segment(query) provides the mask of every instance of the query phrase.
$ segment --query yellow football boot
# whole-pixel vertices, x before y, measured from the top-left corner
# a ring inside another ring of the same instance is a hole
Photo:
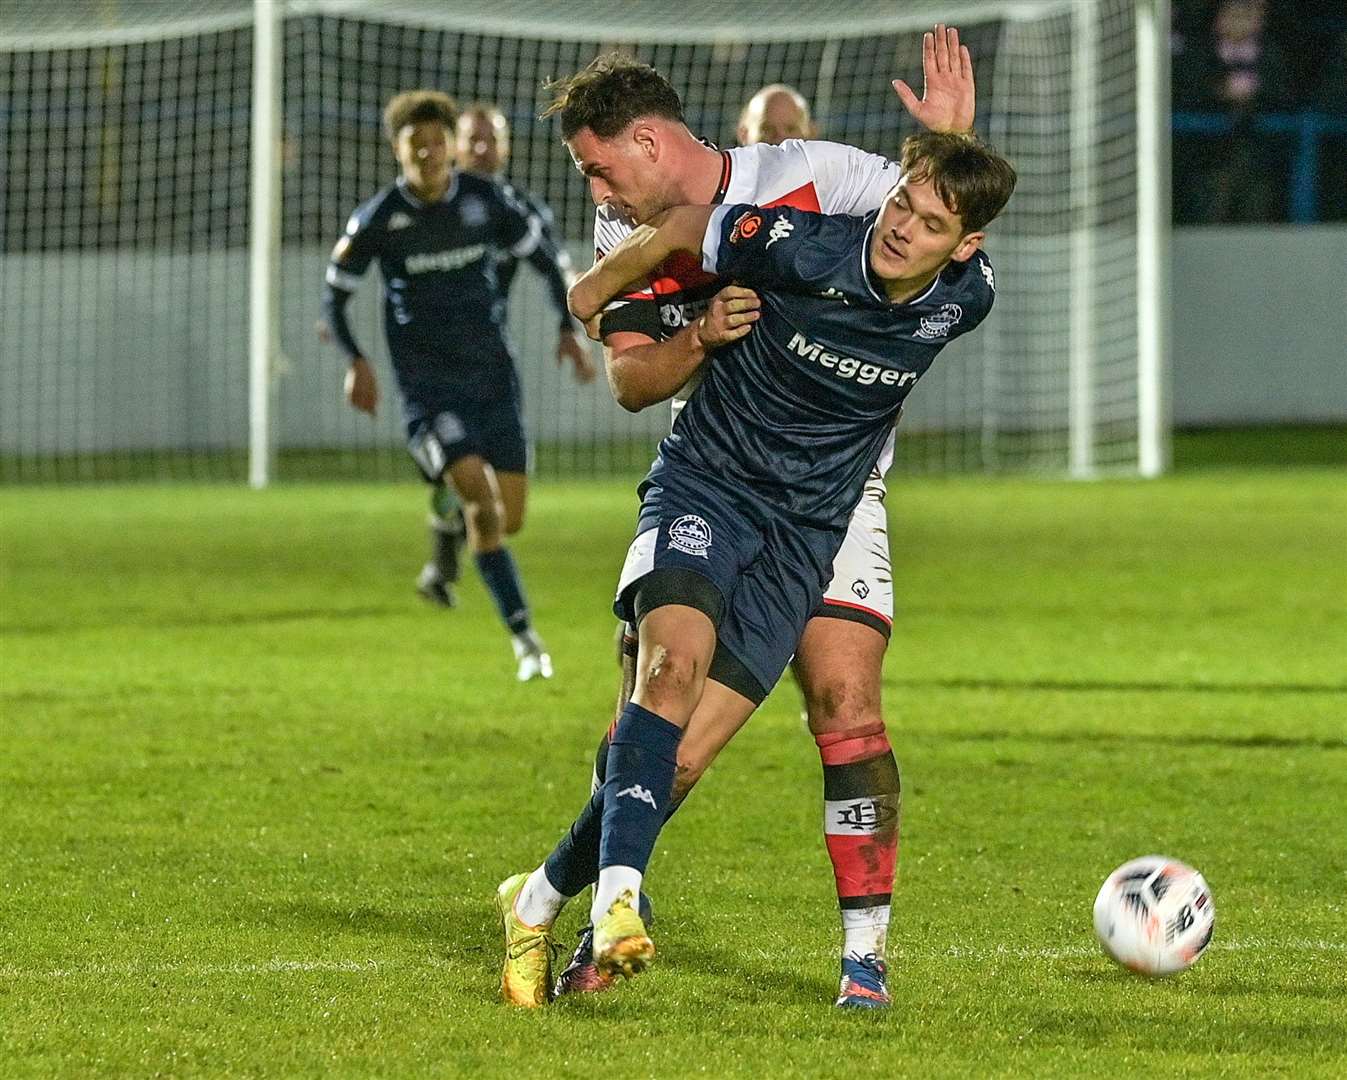
[[[532,927],[519,920],[515,913],[515,900],[529,876],[526,871],[507,878],[497,889],[495,902],[504,930],[506,952],[501,981],[501,999],[510,1004],[530,1008],[541,1007],[547,1003],[551,981],[551,964],[555,945],[550,927]]]
[[[599,972],[608,975],[621,974],[629,978],[642,972],[654,959],[655,947],[639,914],[633,904],[634,898],[630,890],[624,890],[594,926],[593,945],[593,959]]]

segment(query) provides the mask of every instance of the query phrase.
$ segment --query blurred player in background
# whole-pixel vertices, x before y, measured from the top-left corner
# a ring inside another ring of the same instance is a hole
[[[574,277],[570,255],[556,236],[554,215],[550,207],[535,195],[503,179],[510,155],[510,129],[507,119],[497,105],[477,102],[463,108],[456,126],[455,155],[457,167],[461,170],[501,181],[542,225],[543,244],[555,255],[561,276],[545,275],[550,298],[558,313],[559,331],[557,350],[557,363],[571,362],[579,376],[586,382],[593,378],[594,368],[585,342],[579,335],[567,308],[565,289]],[[520,260],[507,250],[501,250],[496,276],[502,295],[509,295]]]
[[[521,527],[526,503],[528,450],[523,430],[519,380],[505,332],[506,304],[496,276],[501,252],[526,259],[564,291],[564,281],[554,253],[543,242],[542,223],[500,183],[452,168],[452,138],[458,115],[452,99],[437,91],[417,90],[396,95],[385,108],[385,131],[401,170],[398,178],[356,209],[331,254],[323,303],[329,333],[350,361],[344,389],[352,407],[373,415],[379,400],[378,382],[346,319],[346,307],[368,266],[377,260],[384,283],[384,328],[402,403],[410,453],[435,494],[437,556],[422,572],[417,589],[449,605],[458,564],[453,524],[461,498],[467,536],[478,569],[509,632],[521,682],[552,675],[551,659],[534,627],[516,565],[503,540]],[[587,378],[587,357],[575,362],[577,378]]]
[[[900,780],[881,710],[881,670],[892,623],[893,596],[883,476],[893,458],[891,437],[854,512],[822,602],[804,629],[793,662],[824,771],[824,839],[832,863],[843,925],[843,984],[838,1003],[849,1001],[862,964],[870,989],[885,1000],[885,951],[899,836]],[[686,126],[679,94],[657,70],[631,60],[608,55],[554,88],[562,135],[597,204],[594,241],[600,259],[643,222],[677,204],[741,203],[861,216],[876,210],[900,177],[896,163],[840,144],[791,140],[778,147],[761,143],[723,152],[701,141]],[[705,272],[699,261],[678,255],[607,308],[600,321],[609,381],[618,402],[632,411],[694,394],[700,370],[714,349],[734,339],[734,331],[753,294]],[[680,741],[671,812],[769,691],[723,644],[712,660],[706,690]],[[971,58],[955,30],[939,25],[923,37],[924,98],[899,80],[893,84],[904,106],[921,125],[935,131],[971,131],[976,97]],[[597,813],[581,820],[521,893],[521,911],[543,912],[554,895],[573,896],[596,877],[601,823]],[[612,985],[592,963],[592,932],[586,932],[556,987],[560,993],[602,990]],[[636,637],[628,633],[622,702],[630,696],[636,675]],[[604,736],[595,759],[595,784],[604,785],[610,738]],[[861,807],[848,818],[840,808]]]
[[[737,130],[738,145],[745,146],[757,143],[779,144],[789,139],[814,139],[817,135],[817,129],[812,119],[808,101],[798,90],[785,84],[765,85],[747,102],[741,114]]]

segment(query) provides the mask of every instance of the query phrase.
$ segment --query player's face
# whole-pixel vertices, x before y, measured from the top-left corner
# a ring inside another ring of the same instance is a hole
[[[509,153],[507,122],[501,114],[490,112],[468,112],[460,116],[456,130],[455,160],[459,168],[472,172],[493,175],[503,169]]]
[[[597,206],[610,205],[639,224],[674,205],[669,179],[659,167],[658,136],[639,122],[610,139],[601,139],[588,128],[582,129],[567,144],[576,166],[588,180],[592,199]]]
[[[447,186],[451,170],[451,146],[448,128],[439,121],[424,121],[414,124],[408,124],[398,131],[393,144],[394,152],[408,185],[416,192],[433,192]]]
[[[872,235],[869,254],[871,267],[882,280],[896,282],[916,282],[928,280],[951,260],[964,261],[972,256],[980,244],[983,233],[965,233],[960,216],[945,205],[929,179],[911,183],[904,177],[886,197]]]

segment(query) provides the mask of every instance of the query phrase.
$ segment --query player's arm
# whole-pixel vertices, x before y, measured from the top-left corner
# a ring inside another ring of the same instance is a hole
[[[586,384],[594,378],[595,371],[584,342],[580,338],[566,304],[568,258],[563,262],[563,254],[550,235],[544,216],[531,210],[515,192],[506,187],[502,192],[505,209],[503,228],[506,242],[515,258],[528,258],[529,263],[544,278],[560,319],[559,334],[556,355],[558,364],[570,361],[577,380]]]
[[[573,275],[569,256],[557,243],[546,223],[540,218],[543,227],[540,242],[529,258],[530,263],[543,277],[548,289],[549,297],[559,316],[558,339],[556,357],[558,364],[570,361],[577,381],[587,383],[593,380],[595,371],[588,349],[567,306],[567,290]]]
[[[628,285],[648,276],[674,253],[680,251],[700,253],[702,239],[714,208],[709,206],[678,206],[670,209],[635,229],[576,281],[569,291],[570,311],[587,324],[613,299],[625,292]]]
[[[325,276],[322,307],[327,338],[337,345],[347,359],[348,367],[345,378],[345,395],[349,403],[358,410],[374,415],[378,402],[378,386],[372,368],[355,338],[347,317],[347,307],[374,255],[370,230],[358,211],[349,221],[345,232],[334,247]]]
[[[659,340],[638,332],[622,331],[603,335],[605,371],[615,401],[627,411],[636,412],[672,397],[697,373],[711,351],[702,342],[695,324],[684,328],[670,338]]]
[[[702,316],[670,338],[660,341],[640,332],[620,331],[602,334],[608,380],[616,402],[634,412],[671,398],[694,376],[714,350],[747,334],[758,317],[759,299],[752,290],[731,284],[720,290]]]

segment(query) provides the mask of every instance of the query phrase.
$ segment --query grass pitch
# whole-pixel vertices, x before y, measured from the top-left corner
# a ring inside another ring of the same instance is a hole
[[[0,492],[3,640],[0,782],[0,1076],[977,1076],[1116,1075],[1343,1076],[1347,1068],[1347,473],[1333,469],[1284,474],[1230,471],[1086,486],[1024,480],[897,480],[890,498],[900,613],[886,668],[886,707],[906,793],[890,959],[896,1008],[883,1017],[836,1014],[838,921],[820,830],[820,770],[791,685],[781,686],[662,836],[648,881],[658,909],[656,968],[620,992],[520,1014],[495,1002],[499,946],[489,898],[499,879],[539,861],[586,794],[591,754],[617,688],[608,603],[635,512],[631,484],[540,484],[517,554],[559,674],[549,685],[516,686],[508,647],[479,584],[469,579],[451,615],[422,606],[410,589],[423,555],[422,493],[412,486],[34,489]],[[1213,950],[1187,975],[1152,985],[1114,968],[1094,946],[1089,907],[1104,875],[1124,859],[1155,850],[1191,861],[1212,883],[1218,914]]]

